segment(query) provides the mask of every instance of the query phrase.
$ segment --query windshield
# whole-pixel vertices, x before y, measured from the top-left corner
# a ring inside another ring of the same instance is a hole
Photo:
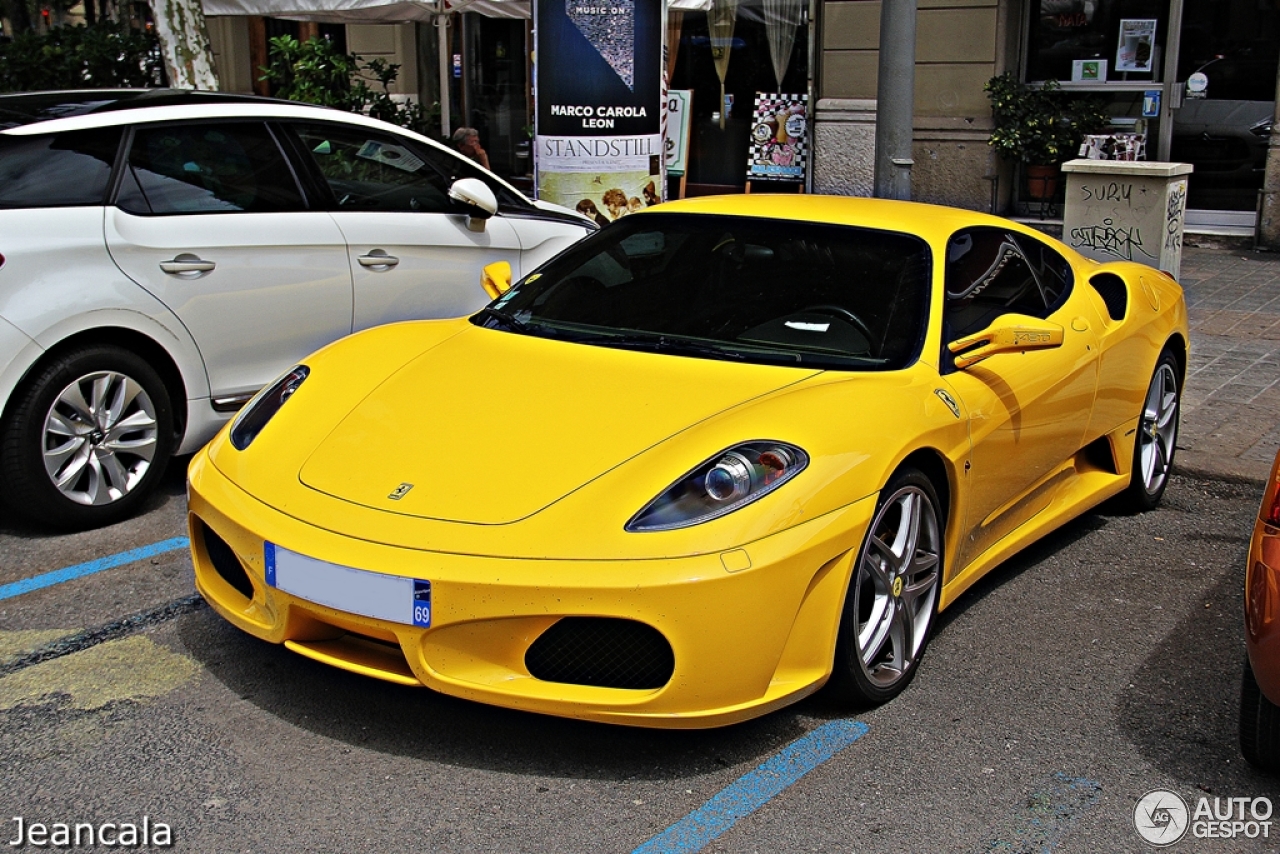
[[[689,214],[645,213],[620,220],[566,250],[472,319],[477,324],[519,333],[600,345],[760,363],[853,370],[884,370],[904,367],[918,357],[924,333],[931,269],[930,249],[921,238],[889,231],[775,219]]]

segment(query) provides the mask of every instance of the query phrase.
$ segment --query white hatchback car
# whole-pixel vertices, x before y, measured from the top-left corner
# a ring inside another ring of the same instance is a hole
[[[482,265],[505,259],[518,278],[596,227],[569,210],[529,199],[490,172],[423,136],[355,114],[278,100],[171,90],[38,93],[0,96],[0,468],[6,504],[22,516],[63,528],[86,528],[114,522],[134,511],[160,477],[170,456],[198,450],[254,393],[315,349],[356,330],[403,319],[456,316],[479,309],[489,300],[479,283]]]

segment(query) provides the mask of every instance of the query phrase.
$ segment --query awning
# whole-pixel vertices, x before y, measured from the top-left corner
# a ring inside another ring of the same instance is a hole
[[[441,13],[471,12],[498,18],[531,18],[532,0],[202,0],[206,16],[233,15],[256,15],[324,23],[398,23],[433,20]],[[712,0],[668,0],[668,9],[672,11],[703,11],[710,7]]]
[[[387,24],[434,20],[440,13],[475,12],[491,17],[528,18],[532,15],[530,0],[202,0],[205,16],[234,16],[255,15],[286,19],[330,23],[363,24]]]

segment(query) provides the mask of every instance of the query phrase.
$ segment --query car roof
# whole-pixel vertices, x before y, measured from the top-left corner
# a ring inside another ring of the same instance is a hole
[[[0,130],[56,119],[70,118],[115,111],[163,107],[202,106],[252,103],[263,104],[290,104],[288,101],[251,95],[179,89],[105,89],[88,90],[47,91],[0,95]],[[128,120],[121,115],[120,121]]]
[[[859,226],[917,235],[942,248],[954,232],[966,227],[981,226],[995,227],[1027,234],[1044,242],[1046,235],[1025,225],[989,214],[958,208],[916,202],[849,196],[793,194],[751,193],[722,196],[705,196],[668,202],[641,212],[637,215],[661,212],[751,216]]]

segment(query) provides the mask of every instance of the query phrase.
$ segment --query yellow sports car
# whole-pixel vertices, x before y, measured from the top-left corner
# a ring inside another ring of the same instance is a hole
[[[883,703],[906,688],[919,666],[936,615],[984,573],[1029,543],[1112,495],[1146,509],[1161,500],[1173,455],[1189,344],[1181,287],[1165,273],[1129,262],[1098,265],[1039,233],[997,217],[921,204],[851,198],[746,195],[678,201],[630,215],[574,245],[513,287],[501,264],[485,269],[492,304],[471,318],[393,324],[348,337],[312,355],[256,397],[191,464],[189,522],[198,590],[222,616],[246,632],[336,667],[473,700],[549,714],[643,726],[708,727],[738,722],[794,702],[824,685],[853,704]]]

